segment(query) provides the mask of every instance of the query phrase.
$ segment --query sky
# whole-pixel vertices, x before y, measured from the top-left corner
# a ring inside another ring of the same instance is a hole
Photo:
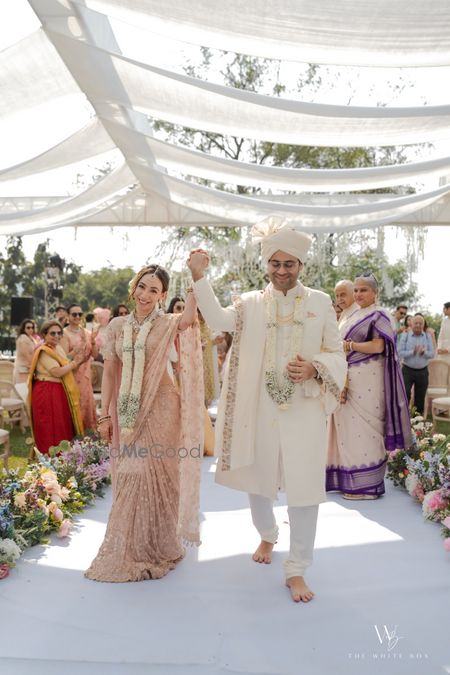
[[[26,256],[31,258],[38,243],[50,239],[50,248],[68,260],[72,260],[88,271],[104,266],[121,267],[129,265],[137,269],[152,256],[161,238],[160,228],[80,228],[67,227],[45,233],[25,236],[23,240]],[[80,119],[87,120],[91,114],[90,106],[81,100],[72,104],[73,116],[56,111],[51,118],[44,105],[39,111],[33,110],[33,124],[28,119],[25,111],[23,119],[9,119],[0,130],[0,168],[22,161],[46,149],[46,128],[53,140],[58,133],[61,140],[80,126]],[[424,255],[419,261],[418,271],[413,275],[422,296],[419,308],[436,313],[441,312],[443,302],[450,301],[450,277],[448,262],[450,247],[450,227],[429,227],[425,243]],[[436,105],[447,103],[447,88],[442,86],[442,81],[450,81],[450,68],[432,69],[401,69],[401,81],[405,85],[398,99],[388,103],[395,105],[419,105],[425,102]],[[348,99],[347,82],[351,78],[353,91],[352,104],[372,104],[382,96],[387,76],[391,82],[396,81],[392,69],[388,74],[382,69],[347,69],[344,73],[337,69],[333,77],[337,85],[332,95]],[[0,3],[0,50],[39,27],[39,23],[25,0],[14,0],[14,2]],[[136,32],[131,40],[122,26],[119,39],[123,46],[134,50],[131,56],[138,58],[155,59],[163,52],[165,62],[158,65],[174,66],[179,55],[176,45],[164,40],[164,50],[152,39],[153,53],[148,50],[149,41],[136,39]],[[18,186],[17,182],[1,185],[0,196],[11,196],[18,193],[31,195],[48,194],[49,176],[44,174]],[[406,242],[400,231],[387,227],[386,252],[391,262],[406,258]],[[73,189],[75,177],[80,167],[72,167],[52,178],[53,194],[69,194]],[[450,139],[435,149],[438,154],[450,154]],[[321,91],[313,100],[329,102],[329,93]],[[292,67],[291,79],[298,76],[298,64]],[[5,238],[0,236],[0,246],[4,248]],[[287,70],[282,77],[290,78]]]

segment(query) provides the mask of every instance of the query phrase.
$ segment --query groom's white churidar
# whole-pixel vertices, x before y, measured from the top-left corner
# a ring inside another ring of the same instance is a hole
[[[337,405],[345,381],[346,365],[334,311],[329,295],[303,286],[297,279],[311,241],[307,235],[270,220],[253,228],[254,240],[261,240],[263,262],[267,264],[271,282],[264,290],[245,293],[229,308],[222,308],[198,264],[201,253],[191,253],[194,292],[199,308],[212,330],[233,332],[233,341],[228,370],[225,375],[216,424],[216,453],[219,457],[215,480],[220,484],[249,493],[252,518],[263,542],[276,543],[278,531],[273,512],[273,503],[279,489],[286,492],[291,533],[290,554],[284,565],[286,580],[303,576],[312,559],[319,502],[325,501],[326,417]]]

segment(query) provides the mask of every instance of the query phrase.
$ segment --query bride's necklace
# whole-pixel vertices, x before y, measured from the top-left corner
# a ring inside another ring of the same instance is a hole
[[[142,326],[146,323],[152,320],[155,316],[160,311],[159,308],[155,308],[151,313],[140,319],[135,312],[130,314],[129,323],[130,321],[133,331],[134,332],[139,332]]]

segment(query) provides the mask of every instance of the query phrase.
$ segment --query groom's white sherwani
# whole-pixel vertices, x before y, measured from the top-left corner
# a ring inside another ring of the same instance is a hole
[[[285,295],[270,284],[264,291],[253,291],[242,295],[231,307],[222,308],[207,280],[203,278],[193,284],[198,306],[212,330],[232,332],[234,336],[228,371],[225,375],[216,425],[216,453],[219,457],[215,481],[229,487],[274,499],[280,486],[286,492],[288,505],[296,507],[314,505],[325,500],[326,435],[326,417],[336,406],[345,381],[347,367],[335,314],[329,296],[298,284]],[[266,343],[266,318],[264,296],[268,292],[277,302],[277,330],[276,369],[280,378],[289,360],[289,346],[293,323],[288,320],[293,316],[296,295],[301,295],[304,306],[301,356],[314,364],[321,378],[296,385],[291,402],[286,409],[280,408],[268,394],[265,383],[264,358]]]

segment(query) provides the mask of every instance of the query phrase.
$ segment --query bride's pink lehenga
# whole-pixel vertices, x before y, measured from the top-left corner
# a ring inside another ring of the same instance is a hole
[[[85,574],[89,578],[99,581],[120,582],[159,578],[168,573],[183,556],[183,539],[190,543],[199,543],[198,520],[199,484],[203,427],[203,396],[200,340],[197,327],[190,328],[180,334],[180,393],[168,377],[166,367],[169,350],[177,331],[179,315],[165,315],[156,320],[146,341],[146,362],[142,387],[140,411],[133,432],[127,436],[121,435],[119,456],[114,459],[113,485],[114,497],[105,538],[97,556]],[[108,331],[108,344],[103,357],[116,359],[118,368],[122,352],[122,327],[127,318],[118,317],[111,322]]]

